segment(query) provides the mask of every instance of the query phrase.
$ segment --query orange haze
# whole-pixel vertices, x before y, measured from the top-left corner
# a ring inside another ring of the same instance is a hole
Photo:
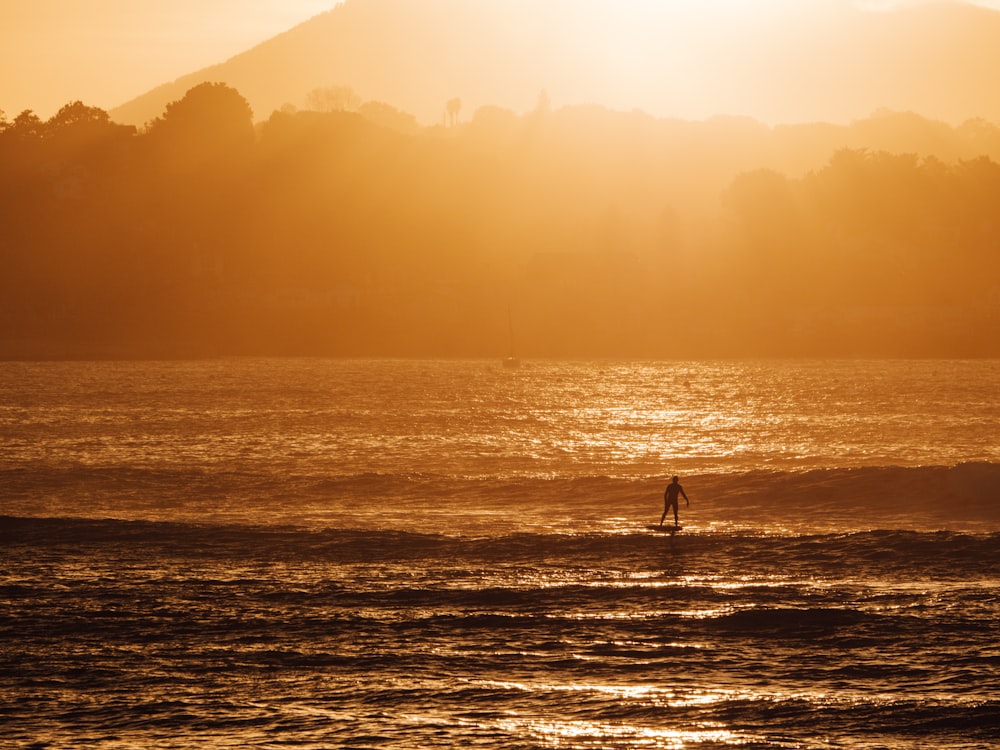
[[[163,86],[113,112],[76,101],[48,117],[28,113],[0,122],[0,356],[189,356],[223,354],[527,357],[1000,356],[1000,126],[974,109],[995,104],[990,85],[963,71],[1000,47],[976,34],[996,33],[998,13],[964,6],[921,6],[899,14],[858,12],[849,3],[728,3],[725,25],[711,25],[708,13],[655,3],[610,4],[606,0],[353,0],[245,54],[172,85]],[[966,47],[978,55],[954,60],[943,79],[898,68],[899,59],[927,59],[919,44],[935,27],[970,29]],[[851,87],[815,89],[812,73],[854,83],[871,112],[837,121],[795,123],[794,113],[837,106]],[[850,54],[821,45],[816,19],[865,31]],[[800,47],[814,67],[784,71],[789,89],[762,75]],[[742,116],[669,118],[670,107],[706,116],[727,100]],[[889,65],[865,70],[859,64],[890,38]],[[965,116],[942,117],[938,92],[949,89]],[[684,44],[666,45],[652,30],[676,25]],[[630,107],[642,97],[671,104],[658,112]],[[928,108],[904,109],[895,97],[908,92]],[[673,57],[673,65],[652,65],[642,54]]]

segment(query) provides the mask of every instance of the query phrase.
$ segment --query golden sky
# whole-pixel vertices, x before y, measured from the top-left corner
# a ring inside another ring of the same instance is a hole
[[[212,64],[218,63],[335,6],[338,0],[92,0],[3,0],[0,4],[0,108],[10,118],[29,108],[45,119],[69,101],[82,100],[88,105],[111,109],[156,86]]]
[[[334,6],[340,0],[173,0],[161,3],[148,0],[4,0],[0,5],[0,108],[10,118],[27,108],[45,118],[73,99],[109,110],[159,85],[212,64],[219,63]],[[618,0],[624,30],[631,14],[636,17],[662,12],[689,15],[696,25],[725,18],[743,33],[753,34],[758,20],[772,31],[784,23],[789,28],[811,14],[829,13],[854,3],[876,12],[920,0],[678,0]],[[628,75],[641,61],[629,61],[631,46],[626,33],[622,41],[618,72],[641,87],[642,77]],[[581,0],[581,24],[592,0]],[[1000,8],[1000,0],[979,0],[978,4]]]

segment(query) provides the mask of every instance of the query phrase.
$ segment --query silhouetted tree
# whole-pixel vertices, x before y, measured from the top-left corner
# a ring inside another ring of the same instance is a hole
[[[399,110],[383,102],[370,101],[361,105],[357,110],[360,114],[373,123],[404,133],[415,132],[418,128],[418,123],[414,116]]]
[[[315,88],[306,95],[306,107],[312,110],[323,112],[332,112],[355,111],[362,105],[362,98],[348,85]]]
[[[80,100],[65,105],[46,123],[47,129],[56,130],[84,125],[108,126],[111,122],[110,117],[107,112],[98,108],[84,105]]]
[[[45,125],[32,110],[24,110],[0,131],[0,179],[17,192],[37,182],[42,177],[40,165],[44,144]],[[18,187],[17,182],[23,183]]]
[[[543,88],[539,93],[534,110],[534,114],[539,115],[543,115],[548,114],[551,110],[551,100],[547,90]]]
[[[449,100],[446,104],[446,111],[447,121],[450,126],[457,125],[459,116],[462,106],[462,102],[461,98],[456,97]]]
[[[996,323],[1000,309],[1000,164],[987,156],[958,162],[858,148],[830,154],[851,130],[778,132],[741,122],[685,123],[592,107],[566,108],[541,116],[481,106],[468,124],[440,138],[437,127],[422,133],[411,116],[380,102],[368,102],[355,112],[277,111],[255,133],[246,99],[225,84],[202,84],[174,103],[142,133],[116,124],[101,110],[72,101],[44,123],[30,110],[0,122],[0,342],[24,340],[63,342],[234,342],[233,351],[312,351],[401,354],[471,354],[491,328],[491,312],[513,295],[535,329],[525,334],[538,351],[584,355],[661,356],[689,345],[704,354],[792,353],[805,341],[811,353],[929,354],[958,351],[997,355]],[[967,142],[990,140],[997,128],[976,122],[962,127]],[[770,161],[792,139],[801,153],[809,140],[810,160]],[[721,192],[725,232],[710,221]],[[461,100],[453,99],[444,121],[457,126]],[[960,334],[970,343],[964,350],[949,344]]]
[[[722,198],[724,206],[735,220],[736,241],[739,252],[732,260],[729,270],[737,287],[736,296],[752,309],[771,308],[787,305],[789,301],[808,295],[808,282],[804,276],[803,263],[809,242],[805,233],[803,212],[796,184],[783,175],[772,170],[760,169],[737,176]]]
[[[123,158],[127,143],[137,132],[135,127],[114,123],[107,112],[99,108],[87,106],[78,100],[62,107],[54,116],[44,123],[43,130],[44,136],[54,157],[70,162],[94,172],[110,173],[119,159]]]
[[[232,166],[245,158],[254,141],[253,113],[246,99],[236,90],[223,83],[203,83],[189,90],[182,99],[168,104],[163,115],[150,123],[147,128],[147,136],[176,170],[181,172],[204,168],[210,170]]]
[[[25,110],[17,115],[6,131],[17,138],[25,138],[42,137],[44,129],[44,122],[31,110]]]

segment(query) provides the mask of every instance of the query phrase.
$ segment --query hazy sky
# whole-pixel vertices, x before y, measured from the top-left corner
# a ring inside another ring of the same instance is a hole
[[[1,0],[0,5],[0,108],[10,118],[27,108],[46,119],[64,104],[79,99],[89,105],[111,109],[162,83],[225,60],[337,4],[337,0],[95,0]],[[618,0],[626,15],[628,6],[682,2],[686,12],[731,16],[781,11],[782,7],[794,7],[800,12],[808,3],[818,6],[854,2],[874,10],[923,0],[697,0]],[[979,4],[1000,8],[1000,0],[981,0]]]
[[[79,100],[109,110],[166,81],[222,61],[335,6],[340,0],[1,0],[0,5],[0,108],[11,118],[29,108],[45,119],[68,101]]]

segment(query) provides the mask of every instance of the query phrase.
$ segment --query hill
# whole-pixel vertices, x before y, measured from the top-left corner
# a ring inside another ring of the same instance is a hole
[[[525,112],[533,109],[543,89],[556,105],[596,103],[622,110],[640,109],[659,117],[704,119],[720,113],[747,116],[769,123],[846,122],[865,117],[879,108],[910,111],[955,124],[976,116],[1000,121],[1000,99],[994,95],[994,71],[1000,68],[1000,12],[968,5],[940,3],[869,13],[851,3],[829,2],[823,11],[788,6],[780,16],[761,14],[748,29],[745,19],[721,15],[712,23],[656,3],[638,4],[625,16],[614,0],[385,0],[348,0],[340,5],[236,57],[161,86],[110,112],[115,121],[141,125],[162,114],[165,106],[202,81],[222,81],[236,88],[247,98],[260,121],[287,103],[301,107],[309,90],[330,86],[351,86],[363,99],[382,101],[417,116],[425,124],[441,122],[446,101],[460,96],[465,119],[482,104]]]

